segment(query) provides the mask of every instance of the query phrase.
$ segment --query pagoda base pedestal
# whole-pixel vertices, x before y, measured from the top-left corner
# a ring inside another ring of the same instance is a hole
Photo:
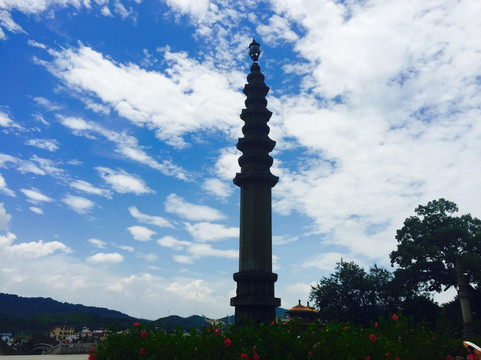
[[[235,307],[235,322],[238,327],[251,322],[257,325],[261,323],[268,324],[276,320],[276,307],[281,306],[281,300],[274,297],[274,284],[277,279],[277,274],[273,273],[240,272],[234,274],[234,279],[237,283],[237,296],[231,299],[230,304]]]

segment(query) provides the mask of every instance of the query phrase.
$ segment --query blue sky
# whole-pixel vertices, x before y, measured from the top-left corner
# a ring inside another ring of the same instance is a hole
[[[279,276],[275,291],[286,309],[308,299],[310,285],[333,272],[339,259],[352,260],[367,268],[375,263],[389,268],[389,253],[396,248],[395,233],[417,205],[442,197],[458,203],[461,212],[481,217],[481,122],[481,3],[474,1],[431,1],[201,0],[0,0],[0,292],[53,298],[62,301],[109,308],[151,320],[171,314],[222,317],[233,313],[228,300],[236,294],[232,274],[238,270],[239,189],[232,184],[240,154],[235,148],[243,123],[239,117],[245,98],[242,91],[251,62],[246,52],[253,36],[261,43],[263,52],[259,62],[269,88],[268,107],[272,112],[270,137],[276,142],[272,172],[281,179],[273,189],[273,269]]]

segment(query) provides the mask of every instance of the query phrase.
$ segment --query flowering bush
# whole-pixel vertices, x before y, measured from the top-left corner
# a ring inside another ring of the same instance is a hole
[[[388,319],[381,319],[370,328],[364,328],[347,323],[313,323],[306,326],[295,320],[285,323],[279,322],[268,325],[237,327],[233,326],[228,329],[213,326],[204,328],[200,331],[193,329],[186,333],[179,327],[172,331],[152,328],[148,323],[134,323],[133,327],[125,332],[112,332],[103,342],[99,343],[90,355],[90,360],[179,359],[187,359],[284,360],[296,359],[389,360],[408,360],[419,359],[428,360],[451,359],[457,355],[466,356],[461,340],[451,339],[443,335],[432,332],[421,325],[409,326],[408,319],[402,316],[394,314]]]

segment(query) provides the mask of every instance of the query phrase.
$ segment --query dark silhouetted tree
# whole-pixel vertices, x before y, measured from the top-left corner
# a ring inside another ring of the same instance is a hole
[[[407,289],[414,291],[420,289],[439,292],[444,291],[453,286],[457,289],[462,309],[465,335],[472,335],[472,318],[469,299],[473,292],[479,293],[481,262],[481,220],[474,218],[469,214],[458,216],[452,215],[459,210],[456,204],[441,198],[430,202],[425,206],[420,205],[415,209],[416,215],[408,218],[404,221],[404,225],[397,233],[396,238],[398,242],[397,250],[390,254],[391,263],[400,266],[395,272],[395,276],[399,283],[404,283]]]

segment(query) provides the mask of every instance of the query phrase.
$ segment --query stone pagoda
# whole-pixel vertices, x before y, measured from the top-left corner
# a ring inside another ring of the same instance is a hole
[[[258,60],[260,53],[260,46],[254,39],[248,49],[253,62],[243,91],[246,96],[245,104],[246,108],[242,110],[240,117],[245,123],[242,129],[244,137],[239,139],[236,148],[243,152],[238,161],[242,172],[235,174],[234,184],[240,187],[240,232],[239,255],[239,271],[232,276],[237,283],[236,297],[231,298],[231,306],[235,306],[235,321],[238,326],[251,321],[257,324],[262,323],[270,323],[276,319],[275,309],[280,305],[280,299],[274,296],[274,285],[278,275],[272,272],[272,238],[271,189],[278,183],[278,178],[269,171],[274,159],[268,154],[275,148],[275,141],[271,140],[268,136],[270,130],[267,124],[272,114],[266,107],[267,103],[266,96],[269,90],[264,81],[264,76],[260,71]]]

